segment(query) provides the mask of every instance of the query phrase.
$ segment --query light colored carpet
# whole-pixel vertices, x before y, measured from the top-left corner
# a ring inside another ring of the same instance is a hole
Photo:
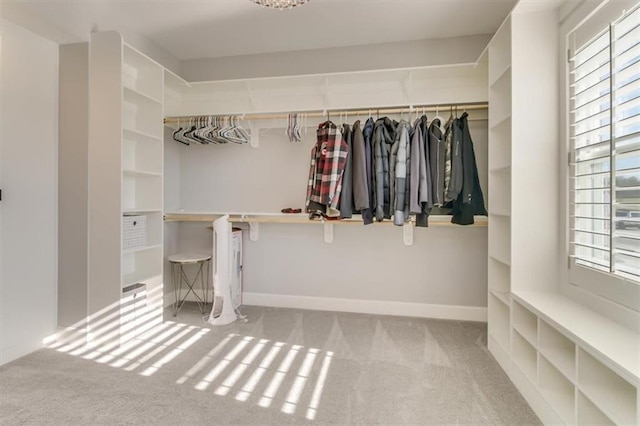
[[[194,306],[186,305],[176,319],[166,313],[167,322],[121,348],[87,348],[73,343],[40,350],[0,368],[0,424],[151,424],[162,425],[331,423],[336,424],[540,424],[538,419],[486,349],[486,324],[480,323],[254,307],[242,308],[250,321],[215,328],[204,323]]]

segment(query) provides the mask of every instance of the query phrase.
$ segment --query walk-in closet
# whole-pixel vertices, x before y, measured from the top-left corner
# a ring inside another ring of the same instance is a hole
[[[0,5],[0,422],[8,424],[505,424],[640,424],[640,8],[638,1],[408,1],[250,0],[198,2],[25,2],[9,0]]]

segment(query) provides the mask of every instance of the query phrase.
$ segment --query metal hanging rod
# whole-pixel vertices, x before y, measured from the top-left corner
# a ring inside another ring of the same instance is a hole
[[[487,103],[471,103],[469,104],[426,105],[418,105],[402,107],[371,108],[363,109],[347,109],[317,110],[274,113],[234,114],[213,114],[209,116],[235,116],[240,117],[245,120],[257,120],[286,119],[291,113],[303,114],[307,117],[329,117],[332,115],[353,115],[357,116],[368,115],[372,116],[375,115],[380,116],[394,114],[432,112],[442,112],[443,114],[452,109],[457,108],[458,112],[472,110],[480,110],[489,108]],[[166,125],[200,117],[207,117],[207,115],[168,117],[163,120]]]

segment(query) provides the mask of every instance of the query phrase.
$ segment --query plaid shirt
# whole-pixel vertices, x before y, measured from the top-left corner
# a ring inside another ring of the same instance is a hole
[[[306,202],[307,210],[311,201],[327,206],[328,209],[335,209],[337,212],[342,186],[342,178],[346,163],[348,152],[348,147],[334,123],[327,121],[319,125],[317,132],[317,142],[312,150]]]

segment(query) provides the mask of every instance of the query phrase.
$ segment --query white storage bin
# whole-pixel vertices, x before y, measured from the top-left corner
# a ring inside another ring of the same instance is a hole
[[[146,216],[142,215],[132,215],[128,216],[123,216],[123,250],[129,250],[143,247],[147,245],[147,229]]]

